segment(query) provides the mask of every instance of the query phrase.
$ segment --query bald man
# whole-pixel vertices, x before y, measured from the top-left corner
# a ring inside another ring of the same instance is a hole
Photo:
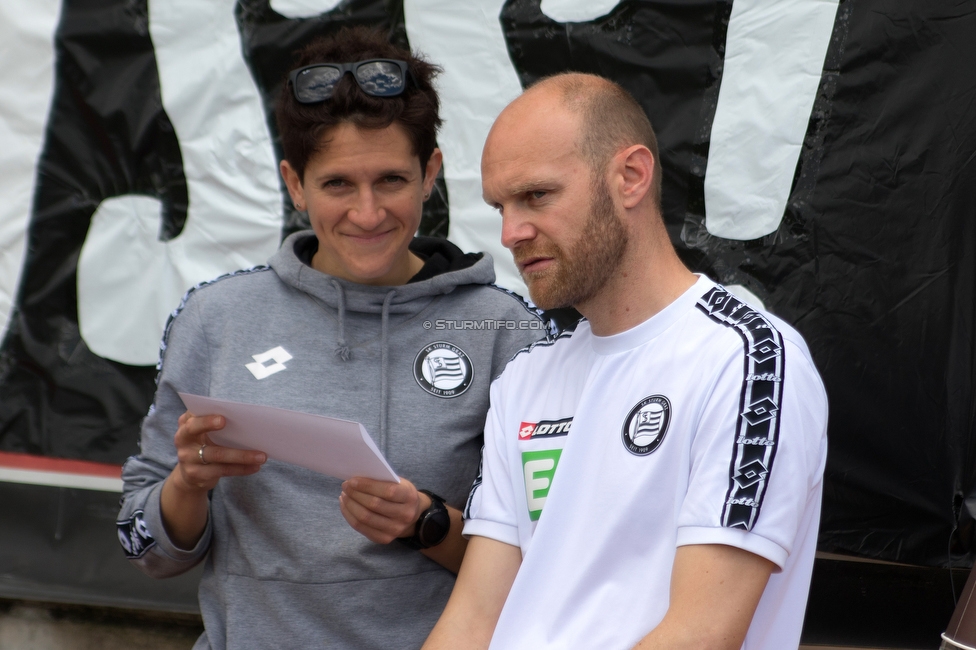
[[[744,303],[708,279],[691,273],[678,258],[666,232],[660,208],[661,178],[656,138],[640,106],[620,87],[599,77],[571,74],[550,78],[531,88],[502,112],[488,136],[482,159],[483,197],[502,214],[502,234],[537,305],[547,309],[572,305],[585,317],[574,333],[530,347],[515,357],[492,387],[481,476],[469,497],[464,532],[471,540],[449,604],[424,648],[658,648],[781,650],[798,646],[816,543],[826,445],[827,404],[822,384],[801,336],[780,319]]]

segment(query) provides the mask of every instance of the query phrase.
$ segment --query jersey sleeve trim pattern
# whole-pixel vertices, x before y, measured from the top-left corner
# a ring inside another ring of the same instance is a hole
[[[465,506],[462,513],[462,518],[467,521],[470,517],[470,511],[472,506],[472,502],[476,491],[483,483],[484,460],[485,446],[482,445],[478,471],[477,475],[473,483],[468,495]]]
[[[538,347],[549,347],[555,345],[558,341],[571,338],[575,331],[567,330],[559,332],[556,336],[548,336],[545,338],[535,341],[515,352],[515,353],[509,361],[509,363],[523,353],[527,353],[531,352]]]
[[[495,284],[490,284],[486,286],[515,298],[518,302],[526,311],[540,319],[546,326],[547,338],[554,338],[560,332],[555,320],[546,316],[545,312],[537,307],[530,301],[521,295],[515,292]]]
[[[736,331],[744,342],[744,375],[735,430],[736,436],[730,468],[729,486],[721,518],[721,526],[751,531],[758,518],[775,457],[779,432],[783,382],[785,373],[785,351],[781,334],[766,317],[736,298],[721,286],[716,286],[705,294],[695,306],[713,320]]]

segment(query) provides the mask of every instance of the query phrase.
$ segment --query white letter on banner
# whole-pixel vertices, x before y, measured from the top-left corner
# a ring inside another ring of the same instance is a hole
[[[265,262],[279,245],[282,224],[281,199],[276,163],[258,91],[242,57],[241,44],[234,18],[234,1],[149,0],[149,25],[159,72],[162,100],[179,140],[189,198],[188,216],[182,234],[168,242],[159,241],[159,200],[131,195],[104,200],[94,215],[78,264],[79,330],[90,349],[97,355],[131,365],[153,365],[158,357],[158,346],[166,319],[189,287],[224,273]]]
[[[404,0],[405,23],[411,47],[443,67],[444,73],[438,80],[443,125],[437,141],[444,154],[444,167],[450,207],[450,239],[465,251],[488,251],[494,259],[498,284],[527,296],[527,292],[507,249],[500,244],[501,218],[482,199],[480,168],[481,154],[487,135],[494,120],[504,107],[521,93],[521,85],[508,53],[499,18],[505,0]]]
[[[839,0],[734,0],[727,35],[724,68],[711,135],[704,187],[706,228],[713,236],[744,241],[776,232],[783,216],[820,79]],[[563,22],[587,22],[608,14],[617,3],[606,0],[542,0],[542,11],[552,19]]]
[[[738,240],[755,239],[777,231],[783,217],[821,76],[838,6],[838,0],[734,0],[728,29],[724,67],[715,116],[713,120],[704,186],[706,229],[714,236]]]
[[[541,5],[542,12],[551,19],[558,22],[589,22],[608,14],[618,5],[618,0],[542,0]]]
[[[58,24],[61,0],[10,0],[0,3],[0,88],[0,170],[3,200],[0,204],[0,342],[6,333],[23,270],[27,233],[37,176],[37,164],[44,145],[44,138],[53,95],[54,75],[54,34]]]
[[[275,12],[287,18],[295,19],[316,16],[332,10],[338,6],[342,0],[271,0],[270,5]]]

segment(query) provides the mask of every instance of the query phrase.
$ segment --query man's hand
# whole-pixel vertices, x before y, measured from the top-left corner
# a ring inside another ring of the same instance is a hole
[[[160,499],[161,512],[164,525],[174,544],[181,548],[189,549],[194,547],[206,528],[209,506],[207,494],[223,476],[242,476],[256,473],[267,459],[265,452],[234,449],[211,444],[206,433],[224,428],[225,420],[222,416],[195,416],[187,411],[178,420],[179,427],[174,437],[178,463],[164,483]]]
[[[422,650],[453,650],[457,648],[472,650],[488,647],[497,622],[521,563],[521,552],[519,548],[489,538],[474,536],[470,542],[449,601],[442,615],[424,645]]]
[[[409,480],[402,478],[400,484],[359,477],[355,477],[343,483],[343,489],[340,495],[340,511],[351,527],[375,543],[387,544],[398,538],[413,536],[419,516],[431,506],[431,499],[415,487]],[[461,534],[463,523],[460,511],[450,506],[446,506],[452,523],[447,536],[439,545],[419,551],[451,572],[458,573],[468,542]]]
[[[669,609],[661,623],[636,646],[635,650],[670,650],[707,648],[717,650],[740,650],[769,577],[775,566],[772,562],[745,550],[725,545],[708,544],[684,546],[677,548],[672,574]]]
[[[396,483],[359,477],[344,481],[339,499],[341,513],[351,527],[375,543],[387,544],[399,537],[408,537],[413,535],[416,523],[421,513],[432,505],[430,498],[417,490],[411,482],[401,477],[400,483]]]

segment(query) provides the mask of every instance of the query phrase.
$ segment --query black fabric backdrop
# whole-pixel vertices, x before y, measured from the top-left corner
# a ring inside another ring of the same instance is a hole
[[[665,220],[685,262],[723,283],[744,285],[804,335],[825,381],[832,411],[820,549],[921,565],[971,564],[973,558],[976,503],[974,432],[974,279],[976,275],[976,38],[976,1],[907,3],[897,0],[842,0],[784,220],[776,233],[750,242],[712,237],[705,229],[703,187],[711,123],[717,102],[731,2],[625,0],[607,17],[591,23],[555,24],[541,13],[539,0],[507,1],[500,17],[511,58],[524,84],[562,69],[595,72],[618,81],[637,97],[659,132],[663,167]],[[187,193],[177,138],[162,106],[145,0],[65,0],[56,37],[55,90],[30,224],[26,264],[10,328],[0,347],[0,450],[119,463],[137,450],[138,426],[153,396],[155,368],[126,366],[93,355],[79,335],[76,300],[76,262],[92,216],[101,199],[132,192],[158,197],[164,204],[163,239],[179,234],[187,216]],[[349,23],[391,27],[395,38],[406,43],[402,5],[396,1],[354,0],[314,19],[285,19],[260,0],[241,0],[235,9],[243,51],[269,113],[279,80],[299,45]],[[439,201],[427,212],[422,230],[446,234],[447,194],[442,182]],[[286,234],[303,224],[283,195]]]

